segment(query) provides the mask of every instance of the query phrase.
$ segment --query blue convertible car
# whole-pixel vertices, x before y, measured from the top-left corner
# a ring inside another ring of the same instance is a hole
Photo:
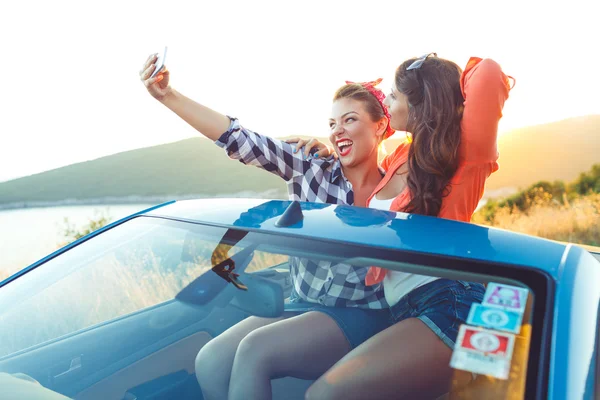
[[[600,265],[595,254],[576,246],[449,220],[347,206],[241,199],[213,199],[167,203],[125,218],[87,236],[45,258],[0,283],[0,399],[202,399],[202,394],[194,373],[194,361],[199,349],[214,337],[249,315],[279,316],[291,289],[288,260],[290,256],[367,266],[375,265],[399,271],[486,283],[491,304],[510,290],[525,295],[516,321],[500,302],[462,327],[472,338],[453,359],[454,367],[472,372],[470,381],[455,379],[445,399],[600,399],[599,360]],[[291,378],[273,380],[273,399],[302,399],[310,382]],[[495,353],[503,345],[501,361],[506,363],[505,373],[489,370],[486,364],[499,366]],[[517,324],[502,331],[509,320]],[[226,258],[215,260],[215,254],[227,254]],[[473,338],[486,339],[478,346]]]

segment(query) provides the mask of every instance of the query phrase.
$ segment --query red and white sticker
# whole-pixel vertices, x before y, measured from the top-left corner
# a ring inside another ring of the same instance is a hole
[[[514,347],[515,337],[513,334],[503,333],[467,325],[461,325],[451,360],[450,366],[454,368],[492,376],[501,379],[508,379],[510,368],[510,363]]]

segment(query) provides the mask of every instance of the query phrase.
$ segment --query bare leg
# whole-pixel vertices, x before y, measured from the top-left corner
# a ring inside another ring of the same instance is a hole
[[[196,358],[195,367],[196,375],[203,393],[204,399],[209,400],[226,399],[229,388],[229,384],[234,358],[240,342],[251,332],[259,328],[281,320],[286,317],[280,318],[266,318],[250,317],[235,325],[207,343],[199,352]]]
[[[269,400],[272,396],[271,379],[283,376],[291,376],[303,379],[316,379],[350,351],[350,345],[336,322],[326,314],[319,312],[308,312],[255,330],[241,341],[235,356],[229,391],[229,400],[243,400],[252,399]]]
[[[307,391],[306,399],[434,399],[448,391],[452,380],[453,370],[449,365],[452,350],[445,344],[419,319],[411,318],[400,322],[374,336],[347,355],[315,382]]]

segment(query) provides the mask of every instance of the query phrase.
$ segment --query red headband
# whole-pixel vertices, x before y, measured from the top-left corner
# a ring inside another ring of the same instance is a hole
[[[367,82],[358,82],[344,81],[348,84],[359,84],[367,90],[376,98],[383,110],[385,115],[388,119],[388,124],[384,135],[384,139],[388,138],[395,133],[390,124],[391,118],[389,112],[387,108],[384,104],[385,94],[379,89],[374,86],[378,85],[383,80],[380,78],[375,81]]]

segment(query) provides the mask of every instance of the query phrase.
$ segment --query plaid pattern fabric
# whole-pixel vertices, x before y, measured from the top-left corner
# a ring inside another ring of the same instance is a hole
[[[293,153],[293,146],[282,141],[260,135],[242,127],[237,119],[230,117],[231,122],[229,128],[215,143],[226,150],[229,157],[245,164],[262,168],[283,178],[287,183],[289,199],[308,202],[353,205],[354,197],[351,185],[343,175],[340,163],[331,157],[327,159],[309,157],[304,160],[302,152]],[[387,307],[381,285],[365,286],[365,277],[369,267],[356,267],[346,264],[333,264],[329,262],[290,257],[290,270],[295,290],[302,300],[329,306],[381,309]]]

